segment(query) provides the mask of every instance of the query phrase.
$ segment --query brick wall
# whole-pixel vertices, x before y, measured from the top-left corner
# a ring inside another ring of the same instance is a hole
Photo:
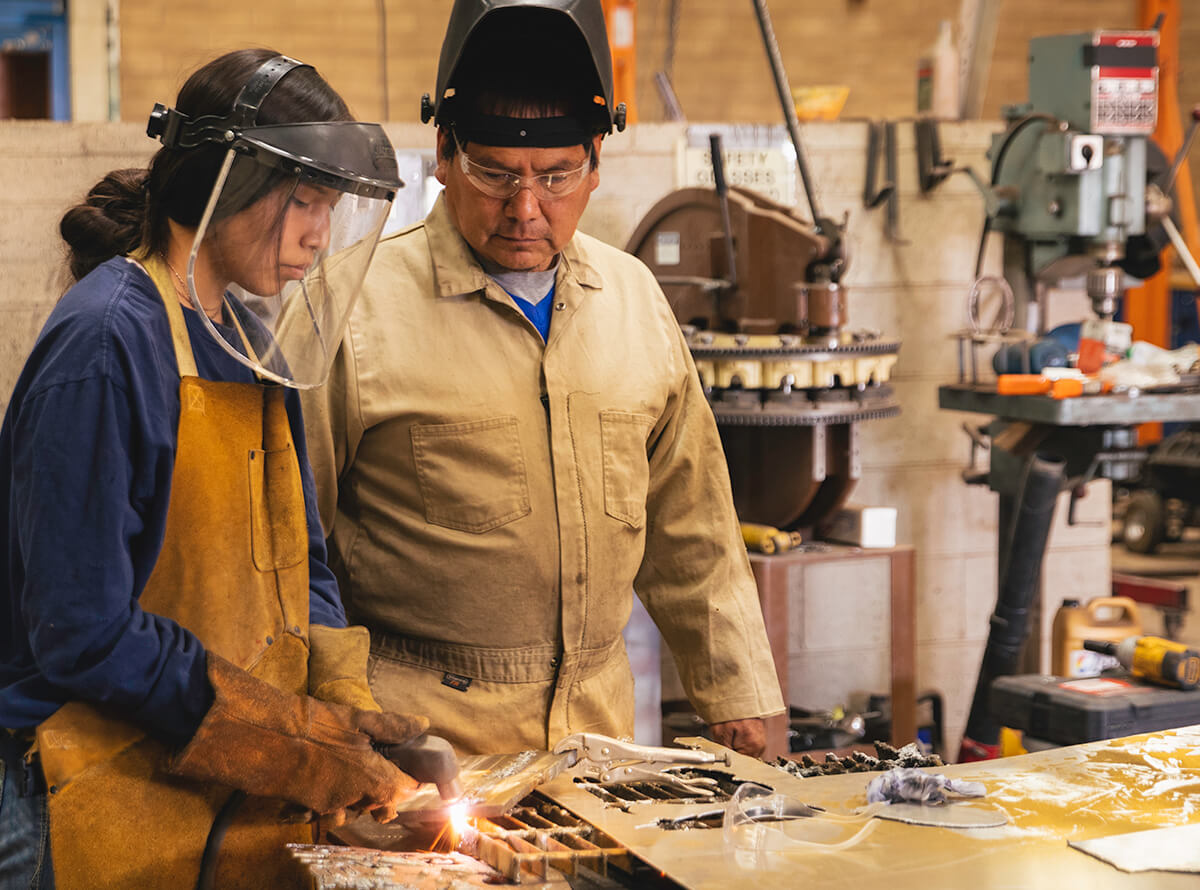
[[[415,120],[420,95],[432,88],[449,6],[448,0],[339,0],[263,0],[242,4],[213,0],[166,3],[161,0],[121,0],[121,117],[134,121],[142,119],[154,102],[171,99],[186,73],[214,54],[244,45],[268,45],[316,64],[364,119]],[[940,18],[957,19],[960,0],[873,0],[816,4],[802,0],[771,0],[769,7],[786,69],[793,85],[844,84],[851,87],[845,117],[901,117],[915,110],[915,60],[934,39]],[[774,121],[782,119],[750,0],[675,0],[678,9],[672,77],[686,114],[693,120]],[[1134,25],[1136,4],[1130,0],[1047,3],[1037,0],[1004,0],[1001,12],[983,118],[997,119],[1001,105],[1026,98],[1026,50],[1030,36]],[[662,120],[662,111],[651,78],[665,66],[672,0],[642,0],[638,5],[638,103],[642,121]],[[1200,63],[1186,49],[1200,39],[1200,9],[1184,0],[1180,98],[1186,108],[1200,101]]]
[[[188,73],[220,52],[247,45],[269,46],[314,64],[342,94],[359,118],[415,122],[422,93],[433,91],[439,50],[450,5],[448,0],[264,0],[242,4],[221,0],[120,0],[120,107],[122,120],[143,122],[155,101],[170,102]],[[960,0],[856,0],[817,4],[800,0],[770,0],[769,7],[788,78],[794,86],[841,84],[851,89],[842,118],[903,118],[915,112],[916,59],[932,44],[940,19],[957,19]],[[637,24],[637,104],[641,122],[663,121],[663,108],[653,83],[654,73],[665,68],[670,38],[675,35],[671,77],[686,115],[694,121],[779,122],[782,118],[751,0],[639,0]],[[1003,0],[982,119],[999,120],[1001,106],[1027,100],[1027,43],[1032,36],[1134,26],[1137,5],[1131,0],[1048,3],[1038,0]],[[1200,102],[1200,60],[1187,49],[1200,44],[1200,2],[1180,0],[1184,18],[1181,25],[1180,98],[1185,124],[1191,107]],[[671,6],[680,9],[676,22],[671,21]]]

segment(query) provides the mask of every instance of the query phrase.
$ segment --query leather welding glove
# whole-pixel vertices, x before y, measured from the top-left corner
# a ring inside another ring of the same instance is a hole
[[[347,809],[371,811],[380,822],[394,818],[397,805],[411,794],[418,784],[373,749],[371,743],[398,744],[420,735],[429,725],[426,717],[365,711],[279,690],[210,652],[207,657],[207,674],[216,698],[193,737],[168,765],[171,772],[194,779],[217,782],[255,795],[294,802],[319,814],[338,813]]]
[[[337,628],[314,624],[309,626],[309,639],[308,690],[310,695],[323,701],[342,704],[365,710],[380,711],[380,707],[372,695],[366,676],[370,643],[368,630],[361,626]]]

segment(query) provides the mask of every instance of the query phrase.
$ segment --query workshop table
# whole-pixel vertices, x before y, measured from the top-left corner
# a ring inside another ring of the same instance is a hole
[[[868,890],[994,890],[1005,888],[1064,890],[1102,890],[1199,888],[1200,874],[1153,871],[1127,873],[1069,846],[1068,842],[1173,826],[1200,825],[1200,725],[1049,750],[1011,758],[954,765],[925,771],[986,784],[985,804],[1003,809],[1010,823],[998,828],[955,830],[881,820],[855,844],[834,852],[806,849],[770,853],[766,865],[747,870],[725,848],[721,830],[664,831],[650,826],[646,809],[607,807],[563,775],[540,790],[611,836],[685,888],[787,887]],[[769,765],[731,752],[731,766],[739,778],[764,783],[807,804],[823,807],[831,814],[848,815],[866,804],[865,787],[876,772],[798,779]],[[702,747],[723,751],[709,741],[693,740]]]
[[[887,560],[889,589],[879,591],[879,605],[889,611],[889,663],[891,712],[891,740],[898,746],[914,741],[917,729],[916,698],[915,552],[912,547],[864,548],[833,544],[822,544],[819,549],[803,549],[770,555],[750,553],[750,562],[757,586],[767,632],[784,700],[789,705],[805,705],[789,699],[789,615],[794,597],[837,596],[839,591],[805,589],[806,568],[822,563],[850,561]],[[782,715],[766,719],[768,743],[765,757],[771,758],[788,753],[788,716]],[[840,641],[847,647],[853,647],[855,640]]]

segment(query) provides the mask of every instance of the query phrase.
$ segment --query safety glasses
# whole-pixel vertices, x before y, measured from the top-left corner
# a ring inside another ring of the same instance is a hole
[[[571,170],[550,172],[531,176],[523,176],[507,171],[488,167],[471,160],[455,136],[461,169],[469,181],[484,194],[499,199],[513,198],[522,188],[529,188],[538,200],[552,200],[564,197],[578,189],[585,179],[591,167],[591,149],[589,145],[586,159],[580,166]]]

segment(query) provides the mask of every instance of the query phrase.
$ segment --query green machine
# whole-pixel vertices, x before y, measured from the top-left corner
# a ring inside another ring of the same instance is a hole
[[[1160,245],[1147,244],[1146,231],[1170,208],[1156,189],[1148,189],[1148,138],[1156,127],[1158,95],[1158,31],[1103,31],[1042,37],[1031,40],[1029,59],[1029,103],[1005,108],[1008,130],[995,136],[989,156],[992,163],[989,228],[1005,233],[1004,276],[1014,291],[1015,326],[1035,333],[1041,319],[1033,316],[1038,282],[1047,285],[1083,277],[1097,316],[1111,320],[1124,289],[1124,272],[1139,278],[1156,271]]]
[[[1158,31],[1100,31],[1032,39],[1029,56],[1029,103],[1005,109],[1008,127],[992,139],[990,181],[984,189],[988,212],[980,242],[970,314],[973,328],[960,336],[960,382],[939,387],[939,405],[944,409],[990,415],[993,420],[967,432],[988,451],[988,469],[964,473],[967,482],[985,484],[998,495],[998,559],[997,598],[958,761],[983,759],[997,754],[1000,725],[990,704],[994,679],[1020,673],[1022,650],[1039,603],[1041,564],[1060,492],[1080,493],[1093,477],[1129,478],[1146,456],[1137,444],[1136,425],[1143,422],[1200,420],[1200,390],[1177,387],[1169,391],[1125,390],[1058,400],[1046,395],[1000,395],[994,382],[976,377],[974,350],[1008,342],[1020,343],[1029,367],[1030,346],[1047,328],[1046,300],[1052,287],[1085,288],[1096,318],[1083,319],[1079,365],[1084,371],[1084,342],[1097,342],[1109,353],[1109,334],[1129,327],[1113,321],[1128,281],[1137,282],[1159,270],[1171,205],[1166,197],[1174,171],[1148,139],[1156,127],[1158,104]],[[985,247],[992,231],[1004,234],[1002,310],[982,312],[977,297]],[[964,374],[964,344],[970,346],[971,375]]]

